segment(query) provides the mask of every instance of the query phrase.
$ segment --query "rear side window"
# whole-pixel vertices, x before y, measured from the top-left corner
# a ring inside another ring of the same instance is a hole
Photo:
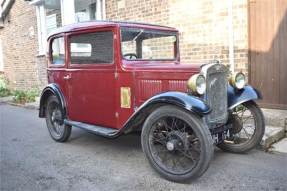
[[[64,41],[64,37],[61,37],[53,39],[52,44],[52,64],[57,65],[63,65],[65,62],[65,50]]]
[[[70,56],[71,64],[104,64],[113,63],[114,58],[113,41],[113,32],[111,31],[107,31],[105,32],[99,32],[83,34],[72,36],[70,38]]]

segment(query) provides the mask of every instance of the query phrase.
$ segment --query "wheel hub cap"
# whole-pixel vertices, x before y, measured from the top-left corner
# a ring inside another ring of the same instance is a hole
[[[174,143],[172,141],[168,141],[166,145],[167,150],[169,151],[173,151],[175,147]]]

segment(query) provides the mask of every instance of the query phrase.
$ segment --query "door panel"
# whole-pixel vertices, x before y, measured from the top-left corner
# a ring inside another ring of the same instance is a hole
[[[253,0],[249,2],[249,37],[250,59],[250,68],[249,75],[251,84],[261,91],[264,99],[258,102],[265,107],[274,108],[287,109],[287,88],[286,84],[287,80],[287,56],[286,52],[287,46],[287,0],[278,0],[274,1],[268,0]]]
[[[71,120],[108,127],[115,128],[116,124],[115,109],[116,111],[115,94],[115,73],[116,65],[114,60],[115,56],[114,51],[114,43],[115,45],[114,32],[110,29],[97,29],[91,32],[80,32],[76,34],[69,35],[68,40],[68,50],[69,59],[68,72],[70,76],[67,87],[69,96],[68,111],[68,115]]]
[[[73,69],[68,71],[71,76],[69,83],[68,89],[69,95],[69,108],[68,106],[69,118],[72,120],[93,124],[110,127],[115,127],[115,99],[114,101],[115,93],[115,86],[114,69],[105,68],[101,69]]]

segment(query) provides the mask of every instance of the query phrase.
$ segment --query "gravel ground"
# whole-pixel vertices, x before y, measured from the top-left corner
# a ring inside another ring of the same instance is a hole
[[[56,143],[49,136],[44,120],[37,117],[38,113],[36,110],[30,110],[18,107],[2,104],[0,107],[0,147],[1,151],[0,160],[0,190],[25,190],[29,191],[38,190],[98,190],[102,191],[109,190],[202,190],[278,190],[287,191],[287,154],[272,154],[257,150],[253,150],[249,154],[241,155],[226,153],[216,149],[214,158],[209,169],[202,177],[187,184],[180,184],[167,181],[161,177],[151,169],[141,150],[140,139],[139,135],[129,135],[121,137],[115,140],[110,140],[93,135],[79,129],[73,128],[72,135],[69,141],[65,143]]]

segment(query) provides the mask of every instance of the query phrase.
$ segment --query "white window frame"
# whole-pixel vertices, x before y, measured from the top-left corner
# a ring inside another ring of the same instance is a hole
[[[49,35],[49,30],[53,30],[57,28],[57,21],[56,14],[52,14],[48,16],[46,16],[46,27],[47,35]],[[53,23],[50,22],[53,21]]]
[[[41,55],[45,55],[46,51],[47,41],[46,27],[45,12],[44,5],[40,5],[36,6],[36,8],[37,23],[38,41],[38,54]]]
[[[46,31],[46,16],[45,12],[44,3],[45,0],[33,0],[30,4],[36,6],[36,10],[38,35],[38,54],[40,55],[44,55],[46,54],[47,44],[47,35],[48,35]],[[62,24],[64,25],[71,24],[76,22],[75,11],[75,9],[74,4],[75,6],[74,0],[60,0],[61,6]],[[97,0],[96,14],[97,20],[102,20],[106,18],[106,11],[105,4],[106,0]]]

